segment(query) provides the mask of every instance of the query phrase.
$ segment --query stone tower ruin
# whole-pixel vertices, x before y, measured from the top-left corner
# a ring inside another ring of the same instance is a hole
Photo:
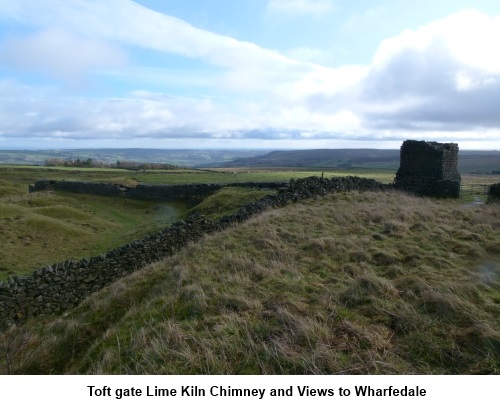
[[[443,143],[409,140],[403,142],[400,151],[400,166],[397,172],[395,180],[395,187],[417,195],[445,198],[459,198],[461,177],[457,167],[459,146],[455,143]]]

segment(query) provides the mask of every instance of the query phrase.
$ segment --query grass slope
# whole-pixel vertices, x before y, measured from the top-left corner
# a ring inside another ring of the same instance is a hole
[[[78,307],[59,318],[36,319],[0,336],[4,371],[22,373],[135,373],[144,374],[341,373],[500,373],[500,212],[497,206],[464,207],[458,201],[439,201],[411,197],[396,193],[349,193],[325,197],[266,212],[241,225],[207,237],[172,257],[147,267],[95,294]],[[6,357],[9,351],[17,356]]]
[[[192,214],[193,213],[204,215],[214,220],[226,215],[235,214],[239,209],[241,207],[247,204],[258,200],[268,195],[277,193],[275,190],[252,188],[224,187],[206,198],[199,204],[190,210],[188,213]]]
[[[2,251],[0,258],[0,280],[5,279],[10,274],[22,275],[31,273],[34,269],[65,260],[94,256],[154,232],[168,226],[184,214],[185,210],[180,204],[164,204],[109,197],[64,193],[25,196],[11,201],[4,199],[0,201],[0,244]]]
[[[21,185],[17,184],[1,179],[0,180],[0,198],[4,198],[7,197],[21,194],[25,192],[27,190]]]
[[[139,201],[127,199],[58,192],[54,193],[15,194],[0,199],[0,243],[2,250],[0,257],[0,280],[5,280],[10,275],[22,275],[29,274],[35,269],[60,261],[94,256],[162,229],[188,214],[196,212],[215,218],[234,213],[242,206],[277,191],[271,190],[227,187],[210,196],[192,210],[186,212],[185,206],[181,203],[177,204]],[[15,188],[14,183],[5,182],[9,188]]]

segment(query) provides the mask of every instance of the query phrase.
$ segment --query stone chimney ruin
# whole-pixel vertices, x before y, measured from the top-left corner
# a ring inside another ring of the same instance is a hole
[[[403,190],[421,196],[426,196],[442,198],[459,198],[461,178],[457,168],[458,160],[458,144],[454,143],[443,143],[409,140],[403,142],[400,151],[400,166],[397,172],[395,180],[395,188]]]

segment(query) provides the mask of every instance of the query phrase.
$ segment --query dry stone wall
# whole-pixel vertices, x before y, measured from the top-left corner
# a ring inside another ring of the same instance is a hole
[[[40,180],[29,186],[29,192],[46,191],[47,189],[75,193],[80,193],[107,196],[121,197],[152,201],[173,202],[186,202],[190,206],[197,205],[200,201],[221,188],[231,186],[257,188],[279,188],[286,187],[288,183],[278,182],[247,182],[224,184],[218,183],[194,184],[172,185],[154,185],[138,184],[135,188],[117,184],[88,182],[68,181]]]
[[[217,221],[213,221],[201,216],[194,216],[184,221],[180,221],[159,232],[111,251],[89,259],[74,260],[58,263],[36,270],[31,276],[19,277],[10,277],[7,282],[0,283],[0,328],[29,317],[45,314],[59,314],[76,305],[89,295],[118,279],[148,264],[177,252],[189,242],[199,240],[203,235],[223,229],[233,224],[242,222],[271,207],[279,207],[303,199],[334,192],[357,190],[385,190],[386,186],[374,180],[349,176],[345,177],[328,179],[320,177],[312,177],[290,181],[287,188],[274,195],[269,195],[257,201],[241,207],[236,214],[224,217]]]
[[[400,151],[400,166],[397,172],[395,180],[395,187],[420,196],[443,197],[459,198],[461,177],[457,169],[458,161],[458,145],[454,143],[443,143],[408,140],[403,142]]]

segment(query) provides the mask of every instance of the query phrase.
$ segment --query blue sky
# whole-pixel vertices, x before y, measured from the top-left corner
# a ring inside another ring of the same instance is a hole
[[[340,148],[347,147],[398,148],[404,139],[419,139],[458,143],[463,149],[500,149],[500,4],[497,0],[455,1],[440,0],[412,2],[389,0],[237,0],[0,0],[0,149],[21,148],[136,147],[173,148]]]

